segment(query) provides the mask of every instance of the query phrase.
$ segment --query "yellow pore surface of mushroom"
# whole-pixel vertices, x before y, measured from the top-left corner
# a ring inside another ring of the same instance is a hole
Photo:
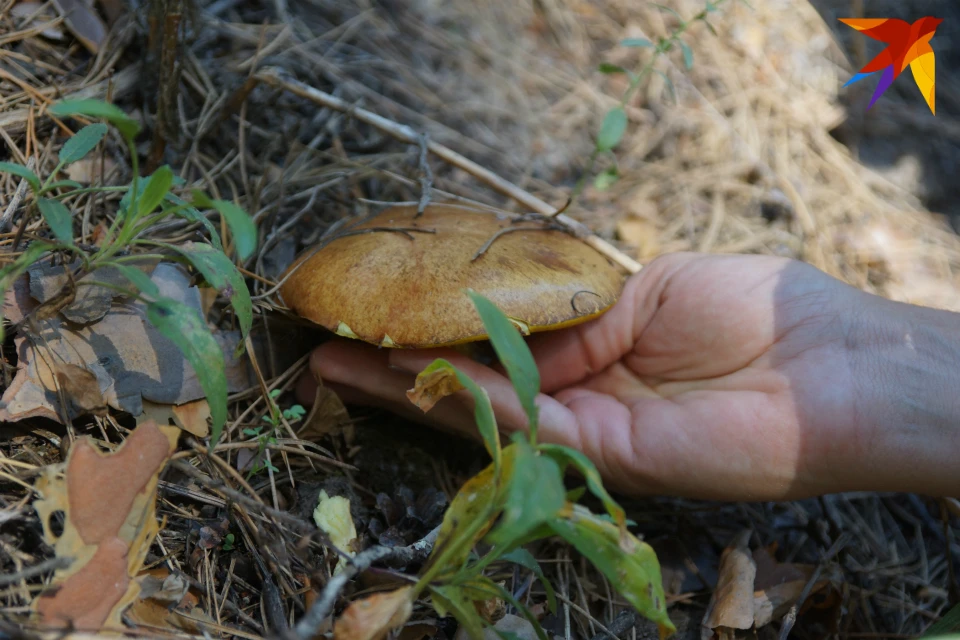
[[[524,333],[554,329],[582,322],[602,314],[618,299],[625,278],[606,258],[581,240],[562,231],[546,229],[541,221],[518,222],[491,212],[459,205],[429,205],[419,218],[416,206],[396,206],[342,231],[316,252],[307,251],[289,270],[280,292],[284,303],[296,314],[342,335],[386,347],[413,348],[448,346],[487,338],[483,325],[465,289],[471,289],[493,301]],[[474,256],[503,229],[521,229],[500,234],[478,258]]]

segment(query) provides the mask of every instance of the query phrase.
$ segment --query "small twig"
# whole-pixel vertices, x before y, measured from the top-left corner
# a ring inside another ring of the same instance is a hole
[[[851,536],[847,531],[839,536],[820,561],[801,593],[784,617],[779,636],[779,640],[787,640],[795,623],[799,609],[803,604],[811,592],[819,577],[825,565],[831,560],[845,547]]]
[[[590,246],[631,273],[637,273],[641,268],[640,264],[590,231],[585,225],[563,214],[556,214],[556,208],[451,149],[434,141],[426,141],[427,149],[445,161],[463,170],[502,194],[542,214],[555,217],[561,223],[570,228]],[[345,113],[365,123],[378,128],[399,140],[411,144],[419,144],[419,134],[413,129],[351,104],[330,94],[326,93],[293,78],[285,71],[276,67],[263,70],[254,77],[272,86],[278,87],[332,109]]]
[[[421,196],[419,201],[417,213],[414,217],[417,218],[421,216],[429,203],[431,195],[433,178],[428,159],[428,134],[425,132],[419,136],[418,141],[420,149],[419,161]]]
[[[330,614],[342,590],[350,580],[377,562],[390,562],[404,565],[427,557],[434,546],[440,530],[439,526],[420,540],[408,546],[395,548],[380,546],[376,546],[366,550],[349,560],[343,572],[335,576],[328,581],[321,595],[294,628],[295,637],[301,640],[312,640],[319,632],[320,627]]]
[[[0,218],[0,233],[5,232],[9,226],[14,214],[18,209],[27,191],[29,184],[25,177],[21,179],[6,209]],[[26,167],[32,171],[35,164],[35,158],[31,156],[27,159]]]
[[[527,231],[550,230],[562,231],[565,230],[562,226],[554,225],[555,226],[533,227],[510,227],[501,229],[494,234],[475,254],[471,259],[471,262],[475,261],[483,255],[498,238],[508,233],[518,231]]]
[[[17,583],[22,580],[34,577],[49,571],[68,567],[74,561],[70,558],[64,557],[54,557],[33,566],[25,568],[18,572],[11,574],[4,574],[0,575],[0,586],[4,586]]]
[[[639,622],[640,617],[634,610],[626,609],[619,613],[615,619],[606,627],[606,631],[602,631],[594,636],[591,640],[607,640],[610,636],[614,640],[618,640],[620,636],[633,628]]]

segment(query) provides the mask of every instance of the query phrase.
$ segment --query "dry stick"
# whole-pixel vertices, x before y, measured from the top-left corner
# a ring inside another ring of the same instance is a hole
[[[449,148],[434,141],[427,140],[426,145],[429,151],[451,164],[458,167],[502,194],[541,214],[552,217],[570,228],[590,246],[631,273],[637,273],[641,268],[640,264],[593,233],[583,224],[561,213],[554,207]],[[354,105],[297,80],[281,69],[273,67],[259,72],[255,78],[272,86],[281,88],[324,106],[347,114],[365,123],[378,128],[397,139],[408,144],[419,145],[421,137],[413,128],[400,124]]]
[[[833,559],[846,545],[849,541],[850,537],[849,533],[844,532],[837,539],[823,557],[804,587],[800,595],[790,608],[784,617],[779,636],[779,640],[787,640],[796,621],[796,617],[800,608],[808,597],[817,581],[825,565]]]
[[[390,561],[399,564],[407,564],[416,560],[425,559],[433,548],[440,531],[439,525],[420,540],[406,547],[394,547],[376,546],[366,550],[351,559],[343,572],[331,578],[327,583],[321,595],[294,628],[295,636],[301,640],[312,640],[319,632],[320,627],[330,614],[342,590],[351,579],[377,562]]]
[[[17,210],[26,193],[29,184],[26,178],[22,178],[0,220],[0,233],[5,232],[9,226],[13,216]],[[32,171],[35,164],[35,157],[30,155],[25,166]]]

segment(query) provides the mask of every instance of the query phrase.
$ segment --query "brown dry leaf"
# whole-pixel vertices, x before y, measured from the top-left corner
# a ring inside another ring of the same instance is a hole
[[[52,363],[57,362],[76,365],[86,369],[96,376],[101,394],[108,406],[138,416],[142,413],[144,400],[162,404],[179,405],[206,397],[194,371],[175,344],[165,337],[146,319],[145,306],[140,302],[116,301],[103,319],[94,324],[79,327],[63,322],[55,316],[38,324],[38,334],[26,324],[15,340],[19,359],[17,375],[3,394],[0,421],[16,421],[32,417],[46,417],[57,421],[61,419]],[[165,296],[197,309],[200,305],[198,289],[189,285],[189,276],[177,265],[162,263],[154,268],[151,277]],[[234,355],[240,332],[224,332],[214,333],[224,352],[229,392],[237,392],[253,386],[255,382],[247,360]],[[5,312],[7,318],[21,317],[36,307],[35,301],[24,300],[24,286],[16,283],[7,294]],[[77,412],[68,412],[72,419],[78,416]]]
[[[140,585],[137,576],[150,545],[158,530],[155,512],[158,474],[175,449],[179,430],[171,426],[158,426],[153,422],[146,422],[137,427],[116,452],[105,454],[98,450],[90,439],[78,440],[71,449],[62,474],[58,468],[48,467],[35,484],[44,498],[35,502],[34,507],[44,528],[44,535],[59,557],[72,558],[72,565],[55,573],[52,585],[58,589],[36,597],[33,606],[42,626],[92,631],[122,628],[121,613],[139,595]],[[51,529],[51,519],[57,510],[64,513],[63,532],[57,537]]]
[[[199,438],[206,438],[209,434],[210,429],[208,421],[211,417],[210,407],[206,399],[201,399],[188,403],[172,407],[172,416],[175,424],[185,431]]]
[[[71,164],[65,169],[68,179],[87,185],[100,181],[102,168],[102,175],[106,177],[110,176],[115,170],[117,165],[115,161],[108,157],[102,158],[98,157],[89,156]]]
[[[731,630],[744,630],[752,628],[754,624],[754,587],[757,569],[748,547],[751,533],[748,529],[740,533],[721,555],[719,574],[717,586],[711,598],[707,613],[702,622],[701,637],[706,640],[714,636],[715,630],[722,637],[732,635]]]
[[[624,242],[636,248],[638,257],[642,259],[654,257],[662,251],[659,242],[660,232],[653,221],[644,217],[630,216],[619,221],[616,228],[618,237]]]
[[[408,586],[391,592],[377,594],[352,603],[336,621],[334,629],[334,640],[380,640],[391,630],[405,623],[412,613],[413,587]]]
[[[768,548],[761,548],[754,551],[753,556],[757,568],[754,597],[754,624],[758,628],[780,619],[798,599],[816,569],[814,565],[778,563]],[[815,584],[811,593],[817,592],[828,584],[828,579],[822,579]]]
[[[54,5],[62,16],[69,30],[80,42],[86,48],[93,54],[97,54],[106,38],[107,32],[106,27],[93,8],[83,0],[53,0]]]
[[[303,424],[297,432],[299,438],[310,441],[319,441],[328,435],[338,431],[340,427],[349,422],[349,415],[343,403],[336,393],[320,384],[318,384],[313,405],[304,420]]]
[[[425,371],[418,374],[414,388],[406,392],[408,399],[425,413],[432,409],[439,400],[464,388],[457,378],[454,372],[445,368],[432,371]]]
[[[59,387],[69,401],[75,404],[80,413],[102,416],[107,415],[107,407],[100,389],[96,376],[85,367],[67,363],[54,363],[54,369]]]

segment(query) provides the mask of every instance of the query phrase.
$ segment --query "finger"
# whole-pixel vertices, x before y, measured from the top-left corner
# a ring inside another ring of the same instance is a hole
[[[334,340],[320,346],[311,354],[310,367],[312,376],[319,379],[339,396],[344,403],[378,407],[398,414],[413,421],[424,423],[436,427],[445,427],[473,437],[477,432],[468,410],[458,398],[443,399],[427,415],[411,403],[405,393],[415,385],[415,375],[389,367],[389,350],[351,341]],[[316,384],[314,379],[312,389],[309,383],[301,382],[306,391],[315,392]]]

